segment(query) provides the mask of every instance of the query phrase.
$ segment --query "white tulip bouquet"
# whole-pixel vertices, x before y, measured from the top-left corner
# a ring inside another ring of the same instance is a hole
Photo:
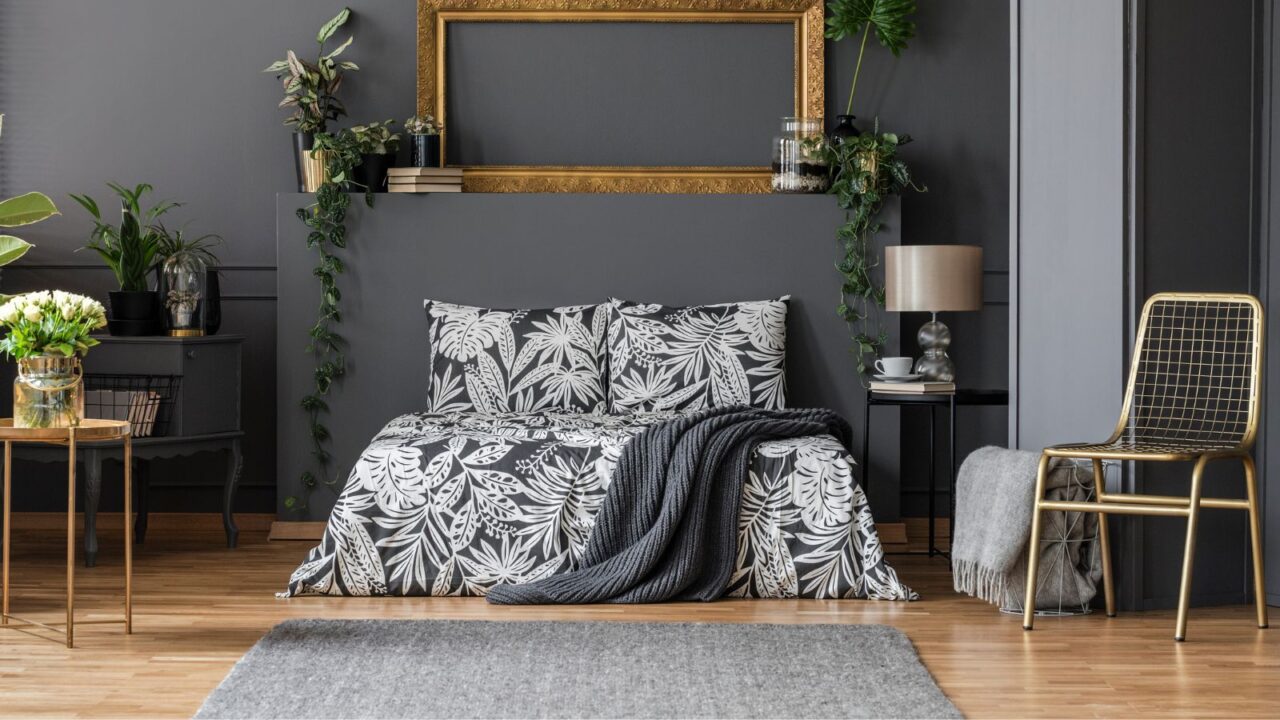
[[[99,342],[90,336],[91,332],[106,325],[105,310],[99,302],[91,298],[58,290],[33,292],[15,296],[0,305],[0,327],[7,329],[7,334],[0,342],[0,352],[19,360],[40,355],[82,356]]]

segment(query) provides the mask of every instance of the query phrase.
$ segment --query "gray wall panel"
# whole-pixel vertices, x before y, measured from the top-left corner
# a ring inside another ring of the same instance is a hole
[[[349,371],[330,403],[335,454],[344,474],[375,432],[395,414],[423,409],[427,383],[424,298],[495,307],[540,307],[606,301],[610,296],[677,305],[792,296],[788,326],[788,384],[790,405],[834,407],[861,428],[863,393],[849,360],[847,335],[830,302],[838,292],[839,276],[831,271],[829,226],[841,216],[829,199],[821,196],[563,195],[448,194],[380,197],[372,211],[361,206],[350,214],[350,232],[361,240],[347,249],[350,271],[342,280]],[[308,458],[308,437],[304,415],[290,411],[310,385],[310,360],[302,351],[315,310],[311,257],[304,247],[305,228],[293,220],[293,210],[308,196],[280,194],[278,405],[280,497],[297,492],[297,479]],[[874,416],[872,503],[880,521],[898,517],[898,427],[894,410]],[[317,492],[308,517],[324,517],[333,496]],[[885,207],[889,227],[897,227],[896,202]],[[881,242],[898,242],[895,233],[885,232]]]

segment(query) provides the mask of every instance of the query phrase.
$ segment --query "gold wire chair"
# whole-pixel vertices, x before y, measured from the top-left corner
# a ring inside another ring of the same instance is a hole
[[[1115,617],[1115,603],[1106,515],[1115,514],[1187,517],[1187,525],[1175,636],[1179,642],[1185,639],[1198,514],[1201,508],[1246,510],[1249,514],[1254,589],[1258,628],[1267,628],[1260,519],[1255,465],[1249,453],[1257,432],[1263,337],[1263,311],[1257,299],[1249,295],[1163,293],[1152,296],[1144,306],[1121,415],[1112,436],[1103,443],[1060,445],[1044,449],[1039,463],[1024,607],[1024,630],[1033,628],[1042,511],[1098,512],[1106,614]],[[1102,460],[1194,462],[1189,497],[1108,493],[1104,487]],[[1060,502],[1043,500],[1048,464],[1053,457],[1092,459],[1096,489],[1094,502]],[[1223,459],[1238,460],[1244,465],[1247,499],[1202,498],[1203,471],[1208,462]]]

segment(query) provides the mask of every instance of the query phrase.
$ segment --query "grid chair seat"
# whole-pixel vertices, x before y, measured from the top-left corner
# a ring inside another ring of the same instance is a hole
[[[1207,454],[1230,454],[1238,451],[1238,447],[1229,443],[1216,442],[1211,440],[1196,440],[1168,441],[1120,439],[1101,443],[1056,445],[1045,449],[1045,454],[1055,457],[1114,459],[1139,459],[1134,456],[1151,456],[1147,459],[1192,460]]]

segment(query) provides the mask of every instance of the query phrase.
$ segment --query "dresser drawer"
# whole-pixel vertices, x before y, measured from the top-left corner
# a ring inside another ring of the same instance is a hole
[[[191,436],[240,431],[241,340],[240,336],[215,336],[203,338],[177,338],[161,337],[125,338],[103,337],[100,344],[87,354],[84,365],[86,374],[180,376],[167,436]]]

